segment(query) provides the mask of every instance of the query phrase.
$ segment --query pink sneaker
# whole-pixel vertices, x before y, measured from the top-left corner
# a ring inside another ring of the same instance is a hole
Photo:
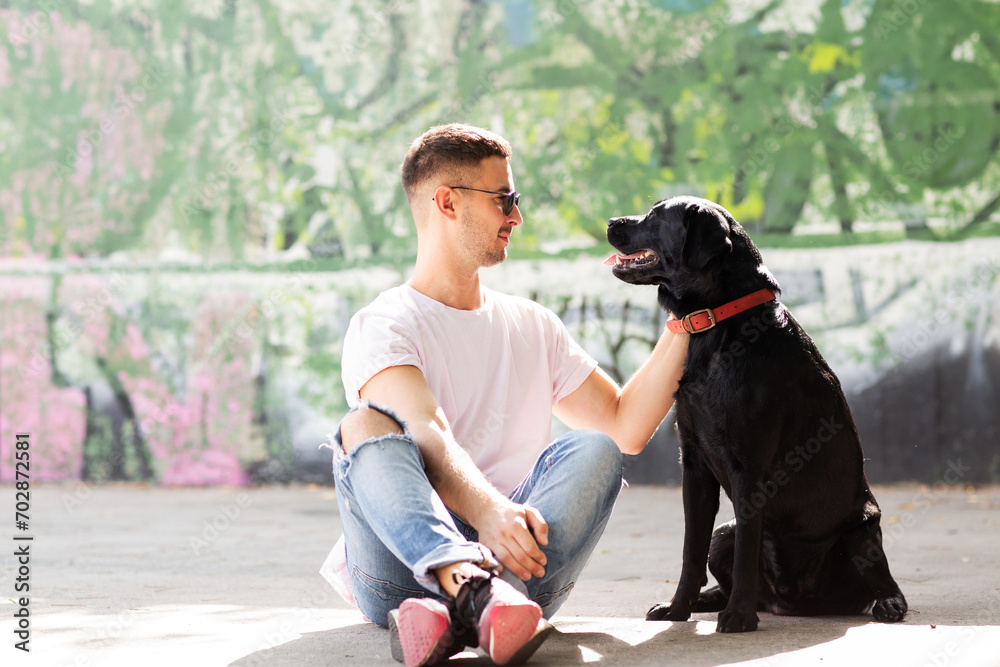
[[[456,612],[461,623],[477,632],[480,647],[487,651],[495,664],[501,665],[525,663],[554,629],[542,616],[541,608],[505,581],[494,575],[482,574],[467,580],[459,590],[455,600]]]
[[[393,658],[405,663],[406,667],[421,667],[427,665],[434,665],[444,661],[464,648],[462,643],[456,640],[449,608],[444,602],[428,598],[410,598],[403,601],[399,608],[389,613],[390,644]]]

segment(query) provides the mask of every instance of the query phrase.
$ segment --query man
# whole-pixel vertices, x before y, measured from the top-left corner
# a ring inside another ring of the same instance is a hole
[[[411,667],[439,662],[468,646],[481,646],[499,665],[528,659],[551,629],[547,621],[565,600],[604,529],[621,486],[621,453],[639,453],[670,408],[683,365],[688,336],[664,331],[650,358],[620,389],[573,340],[555,314],[529,300],[507,296],[480,286],[479,269],[504,261],[511,234],[523,223],[509,163],[512,148],[500,135],[470,126],[454,124],[432,128],[413,143],[402,165],[402,179],[419,239],[416,264],[411,281],[384,293],[353,317],[343,347],[343,379],[351,410],[336,434],[335,474],[352,596],[368,619],[390,629],[393,655]],[[574,430],[549,445],[552,412]]]

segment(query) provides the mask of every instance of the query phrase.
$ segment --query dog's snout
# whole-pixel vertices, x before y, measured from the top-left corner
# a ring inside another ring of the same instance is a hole
[[[608,226],[609,228],[616,225],[636,221],[636,216],[626,216],[622,217],[614,218],[608,220]]]

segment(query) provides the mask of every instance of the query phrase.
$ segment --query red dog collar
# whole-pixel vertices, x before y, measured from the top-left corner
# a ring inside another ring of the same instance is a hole
[[[713,309],[709,308],[695,311],[678,320],[668,320],[666,326],[669,330],[678,333],[700,333],[713,328],[718,322],[754,307],[773,300],[777,297],[770,289],[765,288]]]

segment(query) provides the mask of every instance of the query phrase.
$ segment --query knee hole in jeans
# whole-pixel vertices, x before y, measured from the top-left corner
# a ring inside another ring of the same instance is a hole
[[[361,444],[369,440],[387,435],[404,434],[403,428],[398,421],[382,412],[367,406],[362,406],[347,415],[340,424],[340,433],[342,445],[345,452],[350,452]]]

